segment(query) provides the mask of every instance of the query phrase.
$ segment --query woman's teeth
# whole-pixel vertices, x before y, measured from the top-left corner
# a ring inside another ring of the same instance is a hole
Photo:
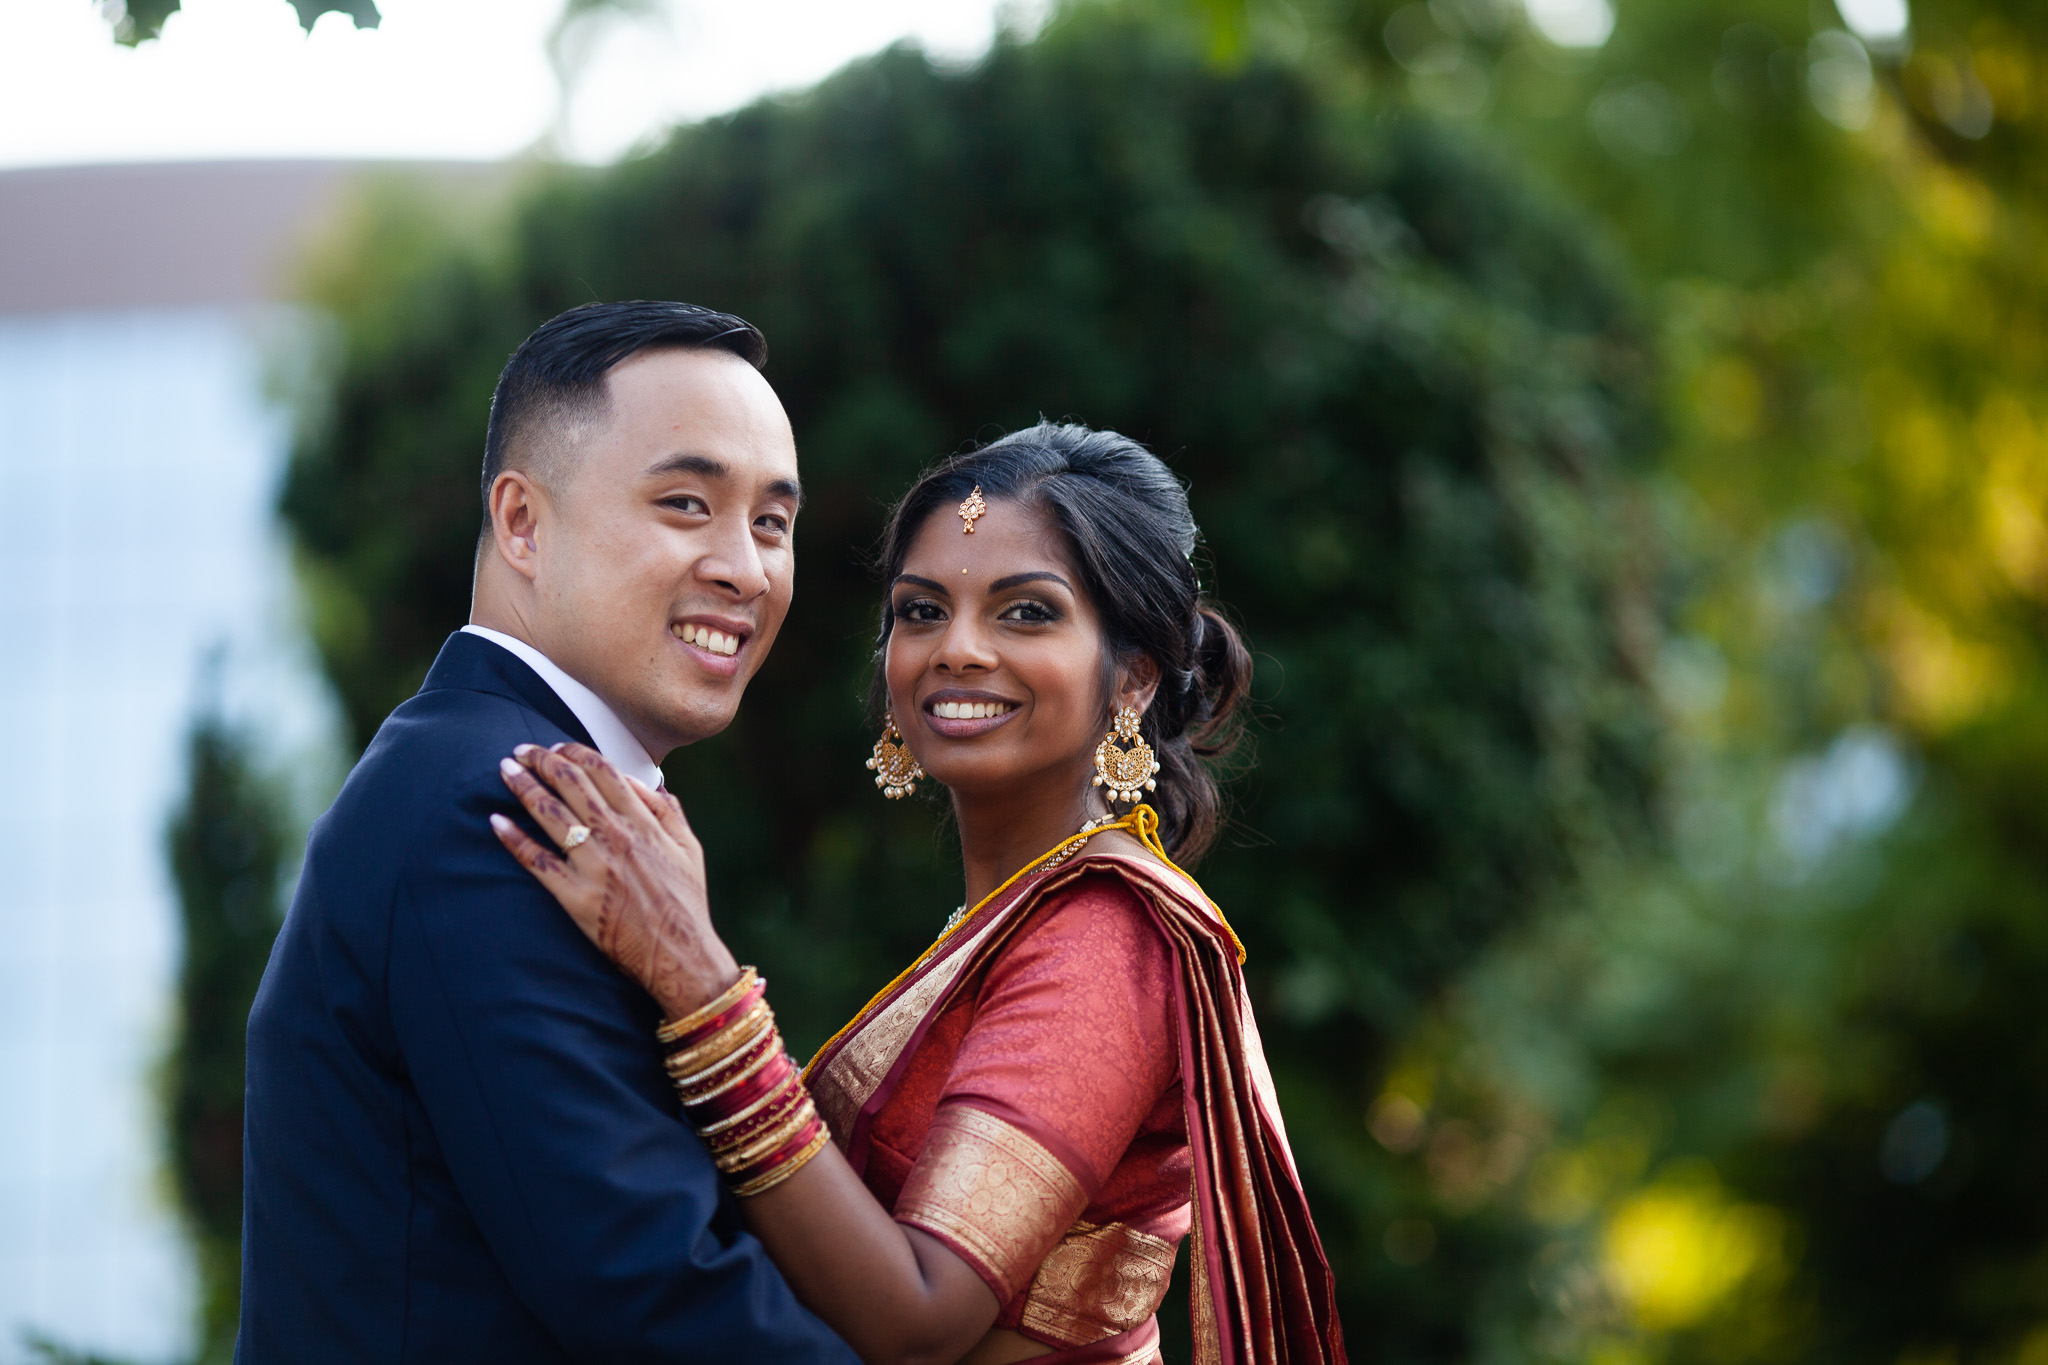
[[[969,703],[943,702],[934,704],[931,709],[933,715],[939,718],[954,719],[971,719],[986,718],[1006,713],[1015,709],[1014,705],[1000,702],[984,703]]]
[[[672,634],[683,641],[694,644],[711,652],[724,655],[736,655],[740,643],[739,638],[703,627],[684,623],[672,626]]]

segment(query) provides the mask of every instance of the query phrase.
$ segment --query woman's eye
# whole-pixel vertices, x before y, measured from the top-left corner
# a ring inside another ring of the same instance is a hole
[[[1022,601],[1014,604],[1004,610],[999,617],[1000,620],[1030,623],[1044,623],[1058,620],[1058,613],[1043,603],[1032,601]]]
[[[933,622],[943,619],[942,609],[935,603],[926,599],[914,599],[898,605],[895,610],[898,619],[907,622]]]

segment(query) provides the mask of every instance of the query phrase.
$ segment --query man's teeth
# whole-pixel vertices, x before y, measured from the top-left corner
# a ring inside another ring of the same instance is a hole
[[[932,712],[936,717],[950,719],[971,719],[986,718],[1006,713],[1016,708],[1012,704],[999,702],[981,703],[940,702],[933,705]]]
[[[684,623],[672,626],[672,633],[678,638],[712,652],[724,655],[736,654],[740,643],[739,638],[701,626]]]

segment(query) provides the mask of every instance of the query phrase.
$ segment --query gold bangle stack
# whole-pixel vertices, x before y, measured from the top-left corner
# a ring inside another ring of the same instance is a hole
[[[783,1182],[822,1150],[830,1135],[786,1050],[765,997],[765,983],[750,966],[726,992],[684,1018],[663,1024],[656,1035],[666,1050],[664,1066],[682,1101],[685,1113],[711,1152],[715,1165],[739,1197],[757,1195]]]

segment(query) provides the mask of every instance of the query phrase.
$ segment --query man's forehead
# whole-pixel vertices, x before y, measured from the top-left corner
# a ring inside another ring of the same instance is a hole
[[[643,475],[656,478],[683,475],[737,485],[761,486],[796,480],[795,450],[786,414],[767,380],[743,358],[721,351],[660,348],[629,357],[606,377],[618,435]]]
[[[748,487],[768,494],[801,498],[801,488],[792,464],[783,460],[743,460],[736,462],[714,455],[679,451],[657,459],[646,469],[645,476],[652,480],[681,477]]]

